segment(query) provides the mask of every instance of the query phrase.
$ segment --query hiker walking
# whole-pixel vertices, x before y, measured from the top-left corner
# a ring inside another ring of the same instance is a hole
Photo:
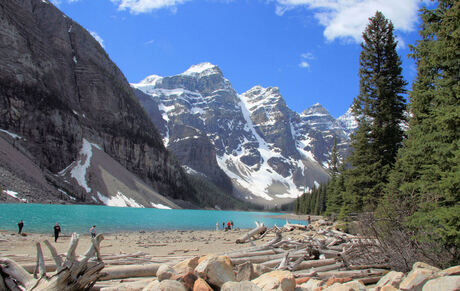
[[[21,234],[22,232],[22,230],[24,225],[23,220],[20,220],[18,224],[18,228],[19,228],[18,234]]]
[[[91,235],[92,238],[95,238],[96,236],[96,225],[93,225],[90,229],[89,231]]]
[[[61,231],[61,227],[60,227],[59,223],[56,223],[56,224],[53,229],[54,229],[55,242],[57,242],[57,240]]]

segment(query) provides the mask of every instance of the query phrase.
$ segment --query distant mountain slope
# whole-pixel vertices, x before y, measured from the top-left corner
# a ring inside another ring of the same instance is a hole
[[[327,168],[333,143],[333,137],[337,137],[343,153],[347,152],[348,135],[338,122],[321,105],[316,105],[301,114],[294,112],[288,108],[277,87],[264,88],[259,85],[242,94],[238,94],[233,88],[229,80],[224,77],[219,67],[209,63],[203,63],[191,67],[182,74],[166,77],[154,75],[149,76],[139,83],[131,85],[138,90],[136,94],[153,121],[157,126],[165,144],[178,158],[183,164],[200,173],[236,196],[260,204],[280,204],[291,201],[306,190],[329,179]]]
[[[195,201],[194,190],[190,188],[181,166],[170,156],[152,122],[140,104],[128,82],[97,41],[83,28],[60,11],[47,0],[9,0],[0,2],[0,129],[19,135],[21,139],[10,141],[15,144],[13,148],[42,170],[45,179],[52,188],[46,199],[55,201],[74,201],[59,190],[66,189],[68,195],[86,203],[105,203],[114,199],[133,201],[140,206],[152,207],[152,203],[179,207],[169,200],[179,199]],[[89,145],[104,157],[90,165],[90,157],[82,155]],[[14,182],[2,181],[4,189],[16,190]],[[20,177],[22,171],[8,163],[11,172]],[[76,169],[80,165],[80,176],[68,173]],[[31,201],[40,201],[41,197],[36,195],[28,197]],[[7,168],[6,159],[0,158],[0,166]],[[157,194],[168,197],[167,202]],[[88,171],[83,171],[84,165],[88,165]],[[40,187],[49,187],[42,183]],[[120,170],[111,173],[115,168]]]

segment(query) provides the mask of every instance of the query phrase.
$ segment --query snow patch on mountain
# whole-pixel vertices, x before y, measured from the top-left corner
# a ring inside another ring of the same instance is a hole
[[[205,62],[203,63],[191,66],[189,69],[182,73],[182,75],[188,75],[193,76],[205,73],[212,74],[219,70],[218,67],[208,62]]]
[[[158,203],[157,204],[152,202],[151,201],[151,206],[158,209],[162,209],[167,210],[172,209],[172,208],[162,204]]]
[[[339,123],[349,135],[358,127],[358,123],[355,118],[352,112],[352,108],[350,107],[345,114],[344,114],[336,119]]]
[[[102,149],[96,144],[88,142],[86,139],[83,139],[82,147],[80,151],[80,160],[74,162],[74,165],[71,171],[71,177],[75,179],[79,185],[85,189],[87,193],[91,193],[91,189],[88,185],[86,178],[86,170],[90,167],[92,154],[92,148],[93,146],[100,150]]]
[[[164,78],[158,75],[151,75],[142,80],[139,84],[146,85],[150,85],[155,86],[157,82]]]
[[[103,195],[99,192],[97,192],[97,195],[100,201],[101,200],[105,205],[109,206],[118,207],[128,207],[141,208],[145,208],[144,206],[138,203],[133,199],[128,197],[121,192],[119,190],[116,195],[116,196],[112,197],[108,197]]]
[[[16,139],[22,139],[22,137],[16,134],[6,130],[2,129],[0,129],[0,132],[3,132],[7,134],[13,138]]]
[[[4,190],[3,193],[9,196],[26,203],[28,202],[27,199],[21,198],[18,196],[20,194],[16,192],[11,190]]]

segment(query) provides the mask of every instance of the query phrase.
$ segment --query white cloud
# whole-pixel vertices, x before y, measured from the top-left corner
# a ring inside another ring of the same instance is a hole
[[[397,49],[402,49],[406,48],[406,45],[404,41],[401,37],[397,36],[395,38],[397,42]]]
[[[298,66],[301,68],[309,69],[310,67],[310,63],[306,60],[314,60],[315,58],[313,54],[309,52],[305,52],[307,53],[303,53],[300,55],[301,61]]]
[[[357,42],[361,42],[361,34],[369,22],[368,18],[374,16],[376,11],[380,11],[393,22],[395,28],[401,31],[413,31],[416,25],[418,8],[421,3],[421,0],[276,0],[277,4],[276,11],[277,15],[282,15],[288,11],[297,7],[305,7],[314,11],[315,17],[321,25],[325,27],[324,34],[327,40],[332,41],[336,39],[350,39]]]
[[[310,66],[310,64],[306,61],[302,61],[299,63],[299,67],[302,68],[309,68]]]
[[[302,59],[312,60],[315,59],[314,55],[312,53],[308,52],[306,53],[302,53],[301,56]]]
[[[175,12],[176,10],[176,6],[184,3],[189,0],[111,0],[111,2],[117,5],[120,10],[128,10],[132,13],[135,14],[151,12],[151,11],[164,8],[168,8]]]
[[[96,32],[92,31],[89,30],[89,32],[93,37],[96,41],[98,41],[102,48],[105,48],[103,44],[104,41]]]

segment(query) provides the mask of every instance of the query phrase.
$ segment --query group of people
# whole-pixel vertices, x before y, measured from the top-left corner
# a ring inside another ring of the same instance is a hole
[[[57,240],[61,232],[61,228],[59,224],[57,222],[53,228],[54,232],[55,242],[57,242]],[[89,230],[89,232],[92,238],[95,238],[96,236],[96,225],[93,225]],[[18,223],[18,234],[22,234],[22,229],[23,231],[24,224],[23,220],[20,220]]]
[[[227,221],[227,223],[223,222],[222,223],[222,229],[226,231],[229,230],[233,229],[234,228],[234,224],[233,221],[229,220],[231,221]],[[216,222],[216,230],[219,230],[219,222]]]

